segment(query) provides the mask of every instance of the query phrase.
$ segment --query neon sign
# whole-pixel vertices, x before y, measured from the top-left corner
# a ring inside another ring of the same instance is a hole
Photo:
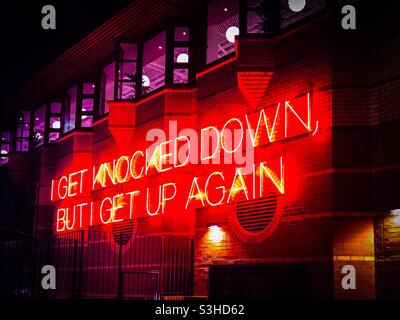
[[[106,225],[141,216],[154,216],[168,214],[168,210],[185,212],[198,208],[225,205],[233,203],[239,195],[242,199],[250,200],[264,196],[268,184],[280,195],[285,195],[287,179],[285,169],[285,156],[281,155],[272,159],[264,157],[272,145],[291,139],[315,134],[320,124],[313,117],[311,105],[311,94],[290,101],[285,101],[251,114],[231,118],[219,126],[207,126],[187,135],[167,136],[146,148],[135,150],[129,155],[123,154],[111,161],[98,164],[62,176],[58,179],[52,180],[51,189],[51,200],[57,202],[55,222],[57,232],[63,232],[85,228],[94,225]]]

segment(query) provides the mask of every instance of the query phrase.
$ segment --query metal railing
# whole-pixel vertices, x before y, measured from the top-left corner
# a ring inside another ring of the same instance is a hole
[[[160,299],[165,295],[174,296],[192,295],[192,239],[160,236],[132,235],[129,241],[121,243],[115,240],[112,233],[90,230],[86,232],[75,232],[44,240],[32,239],[0,242],[0,296],[22,298],[65,298],[78,297],[99,298],[148,299],[155,300]],[[53,265],[56,270],[56,290],[43,290],[41,284],[43,276],[40,271],[44,265]]]

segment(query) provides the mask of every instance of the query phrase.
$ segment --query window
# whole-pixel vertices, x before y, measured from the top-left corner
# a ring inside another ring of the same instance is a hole
[[[46,105],[43,105],[34,112],[33,125],[32,142],[32,146],[34,147],[38,147],[44,144],[45,138],[45,133],[46,111]]]
[[[189,82],[189,70],[188,72],[189,64],[189,28],[178,27],[180,28],[175,28],[174,33],[174,63],[173,84],[183,84]]]
[[[136,92],[137,84],[136,86],[137,76],[137,45],[129,43],[124,43],[120,45],[120,58],[118,62],[118,66],[117,95],[117,99],[130,100],[136,98]]]
[[[79,126],[81,128],[88,128],[92,127],[93,123],[93,119],[95,108],[96,85],[94,82],[88,82],[82,84],[82,93],[80,96],[79,102],[80,104],[78,108],[80,117]]]
[[[207,63],[210,63],[231,53],[235,50],[234,46],[235,38],[239,33],[239,0],[213,0],[208,6],[208,19],[207,42]]]
[[[1,132],[0,151],[0,166],[3,166],[8,163],[9,159],[10,148],[11,144],[11,133],[9,132],[3,132],[2,134]]]
[[[310,15],[324,8],[325,6],[325,0],[321,0],[305,1],[303,8],[300,7],[294,10],[289,5],[287,0],[281,0],[281,28],[284,28]]]
[[[247,0],[247,33],[264,33],[270,35],[276,34],[280,29],[280,20],[281,0]],[[286,6],[289,1],[286,0]]]
[[[95,106],[98,105],[98,95],[97,84],[94,82],[86,82],[75,86],[68,91],[65,101],[64,120],[64,133],[70,132],[71,130],[84,128],[88,128],[92,127],[95,111],[98,110]],[[55,119],[56,122],[59,119]]]
[[[23,111],[19,113],[18,118],[16,133],[15,147],[15,151],[20,152],[25,152],[29,151],[29,147],[30,127],[30,121],[31,113],[28,111]]]
[[[60,137],[61,133],[61,120],[62,104],[59,102],[52,102],[50,105],[49,125],[49,129],[48,142],[50,143],[54,143]]]
[[[64,125],[64,133],[68,132],[74,129],[75,129],[76,123],[76,114],[77,92],[77,87],[75,86],[69,90],[66,96],[65,101]]]
[[[100,95],[101,93],[100,102],[100,115],[106,114],[109,112],[109,108],[107,102],[108,101],[110,101],[114,100],[114,92],[115,70],[116,66],[115,62],[113,62],[104,68],[103,69],[101,81]]]
[[[277,32],[282,28],[284,28],[304,18],[325,7],[325,1],[321,0],[307,1],[290,4],[291,1],[285,0],[247,0],[248,11],[247,12],[247,33],[260,33],[273,34]]]
[[[166,52],[166,32],[164,31],[158,35],[148,41],[144,43],[143,54],[143,60],[142,83],[141,85],[142,89],[142,93],[146,94],[159,88],[165,85]]]

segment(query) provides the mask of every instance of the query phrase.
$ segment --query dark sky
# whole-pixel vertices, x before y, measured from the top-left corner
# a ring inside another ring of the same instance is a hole
[[[4,104],[3,99],[12,88],[22,83],[33,74],[45,66],[70,47],[110,18],[134,0],[49,0],[45,1],[37,0],[8,0],[1,3],[0,35],[2,64],[1,68],[0,105],[1,114],[0,123],[0,129],[7,129],[10,122],[10,116],[13,112]],[[44,5],[52,5],[56,8],[57,30],[43,30],[41,26],[42,15],[41,10]]]

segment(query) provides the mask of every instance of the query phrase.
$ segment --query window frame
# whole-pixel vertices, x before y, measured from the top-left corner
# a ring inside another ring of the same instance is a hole
[[[118,53],[118,58],[115,62],[114,101],[139,101],[144,98],[161,91],[168,87],[183,88],[192,87],[196,81],[195,68],[197,59],[193,55],[194,51],[193,49],[194,29],[191,23],[180,22],[176,23],[175,21],[172,23],[165,24],[144,35],[141,39],[120,40],[117,47]],[[166,32],[166,44],[165,54],[166,58],[165,69],[165,81],[164,85],[147,93],[143,93],[142,81],[136,81],[136,85],[135,88],[136,94],[134,99],[122,99],[118,97],[118,84],[121,82],[130,82],[118,80],[119,78],[118,72],[121,61],[125,61],[120,59],[122,52],[120,45],[122,43],[129,43],[137,45],[137,60],[127,60],[127,61],[136,62],[136,75],[137,79],[142,79],[143,75],[144,44],[164,31]],[[174,58],[174,50],[178,47],[188,48],[189,61],[187,64],[179,63],[175,63]],[[188,83],[174,83],[174,69],[188,69]],[[175,28],[188,28],[189,37],[187,41],[175,41]]]
[[[5,166],[9,163],[10,155],[11,151],[12,153],[12,133],[9,131],[2,131],[4,132],[0,132],[0,151],[4,150],[4,146],[7,146],[8,151],[6,155],[0,154],[1,159],[2,158],[7,158],[7,159],[4,164],[1,164],[0,162],[0,166]],[[3,136],[6,134],[8,134],[9,138],[8,140]]]
[[[248,0],[239,0],[239,38],[270,38],[283,33],[284,32],[288,32],[296,28],[301,24],[314,18],[315,16],[328,11],[331,5],[329,1],[325,0],[324,3],[324,7],[306,16],[283,27],[281,26],[282,16],[279,16],[279,25],[271,34],[267,33],[249,33],[247,28],[249,7]],[[228,54],[209,63],[207,63],[207,49],[208,41],[207,37],[208,27],[208,8],[209,4],[216,0],[209,0],[204,2],[203,7],[202,28],[202,32],[205,36],[205,42],[202,49],[203,53],[201,66],[197,72],[203,71],[222,62],[230,59],[236,55],[235,51]]]
[[[172,67],[171,78],[171,86],[176,86],[180,87],[191,86],[194,84],[196,79],[195,74],[195,58],[193,54],[194,52],[193,43],[194,39],[193,34],[193,29],[189,25],[179,24],[175,24],[170,32],[172,36],[171,44],[171,60],[172,64],[171,69]],[[187,48],[188,52],[188,63],[180,63],[175,61],[175,48]],[[188,79],[187,83],[175,83],[175,77],[174,79],[176,69],[186,69],[188,72]],[[175,40],[175,33],[177,28],[181,29],[186,28],[188,29],[188,40],[184,41],[180,40]]]
[[[108,115],[109,111],[107,108],[107,101],[113,101],[117,99],[117,94],[115,90],[116,74],[118,72],[117,65],[118,55],[114,53],[114,56],[105,63],[102,67],[100,71],[99,84],[99,104],[98,111],[95,117],[94,122]],[[112,68],[113,77],[112,86],[112,95],[110,99],[107,99],[107,82],[105,68],[110,67],[108,66],[113,65]]]
[[[50,145],[54,144],[57,140],[61,138],[63,134],[64,122],[63,117],[64,119],[64,103],[63,99],[53,99],[51,102],[47,103],[46,121],[45,140],[45,145]],[[60,123],[60,127],[59,129],[53,128],[51,126],[51,119],[53,118],[59,118]],[[60,111],[59,113],[55,112],[52,112],[52,103],[56,103],[60,104]],[[58,133],[59,135],[57,139],[52,142],[50,141],[50,137],[51,133]]]
[[[48,129],[47,131],[48,115],[48,104],[47,103],[43,104],[42,104],[38,107],[32,110],[31,115],[30,137],[29,141],[31,151],[32,150],[37,149],[46,144],[47,139],[47,135]],[[44,107],[44,111],[43,136],[43,141],[41,144],[37,144],[35,145],[33,141],[34,137],[35,130],[36,112],[43,107]]]
[[[87,81],[79,82],[77,85],[76,111],[75,122],[75,128],[68,132],[63,134],[67,134],[73,131],[78,130],[80,131],[91,130],[96,119],[100,111],[100,80],[89,80]],[[86,99],[93,99],[93,106],[91,110],[82,111],[83,107],[83,101]],[[92,117],[92,122],[91,126],[87,127],[82,126],[82,116]],[[91,94],[84,94],[84,85],[88,83],[94,85],[94,92]]]
[[[31,149],[31,144],[30,140],[31,138],[32,116],[33,112],[29,110],[22,110],[18,112],[16,129],[14,131],[13,135],[14,141],[12,149],[13,149],[13,152],[18,153],[25,153],[30,151]],[[24,129],[27,125],[29,126],[28,131],[28,136],[24,138]],[[26,150],[22,150],[23,142],[26,141],[27,143],[28,149]],[[29,118],[28,116],[29,122],[26,122],[25,117],[25,113],[29,113]],[[18,133],[19,127],[21,124],[21,132],[22,136],[18,136]],[[20,143],[20,147],[18,151],[17,147],[17,143]]]
[[[114,87],[114,101],[133,101],[137,99],[139,91],[138,90],[138,83],[137,79],[141,79],[141,73],[139,78],[139,60],[141,55],[140,52],[141,52],[139,48],[141,47],[137,41],[125,40],[120,39],[117,44],[117,58],[113,61],[115,64]],[[119,72],[121,63],[136,63],[136,84],[134,87],[135,93],[135,97],[132,99],[123,99],[119,97],[119,85],[125,83],[129,83],[129,80],[120,79],[120,74]],[[124,44],[129,44],[136,45],[136,59],[123,59],[124,52],[122,46]]]
[[[69,134],[75,131],[87,131],[92,129],[94,122],[98,119],[100,112],[100,82],[99,78],[94,80],[82,81],[72,86],[67,90],[63,100],[62,107],[62,122],[61,137]],[[74,89],[72,88],[76,87],[76,97],[75,116],[74,127],[68,131],[65,131],[65,126],[67,109],[67,105],[66,101],[68,97],[70,89]],[[83,105],[83,101],[86,99],[93,99],[93,105],[92,110],[82,111]],[[90,94],[84,93],[84,84],[91,84],[95,85],[94,92]],[[82,125],[82,116],[87,116],[92,118],[91,126],[86,127]]]

